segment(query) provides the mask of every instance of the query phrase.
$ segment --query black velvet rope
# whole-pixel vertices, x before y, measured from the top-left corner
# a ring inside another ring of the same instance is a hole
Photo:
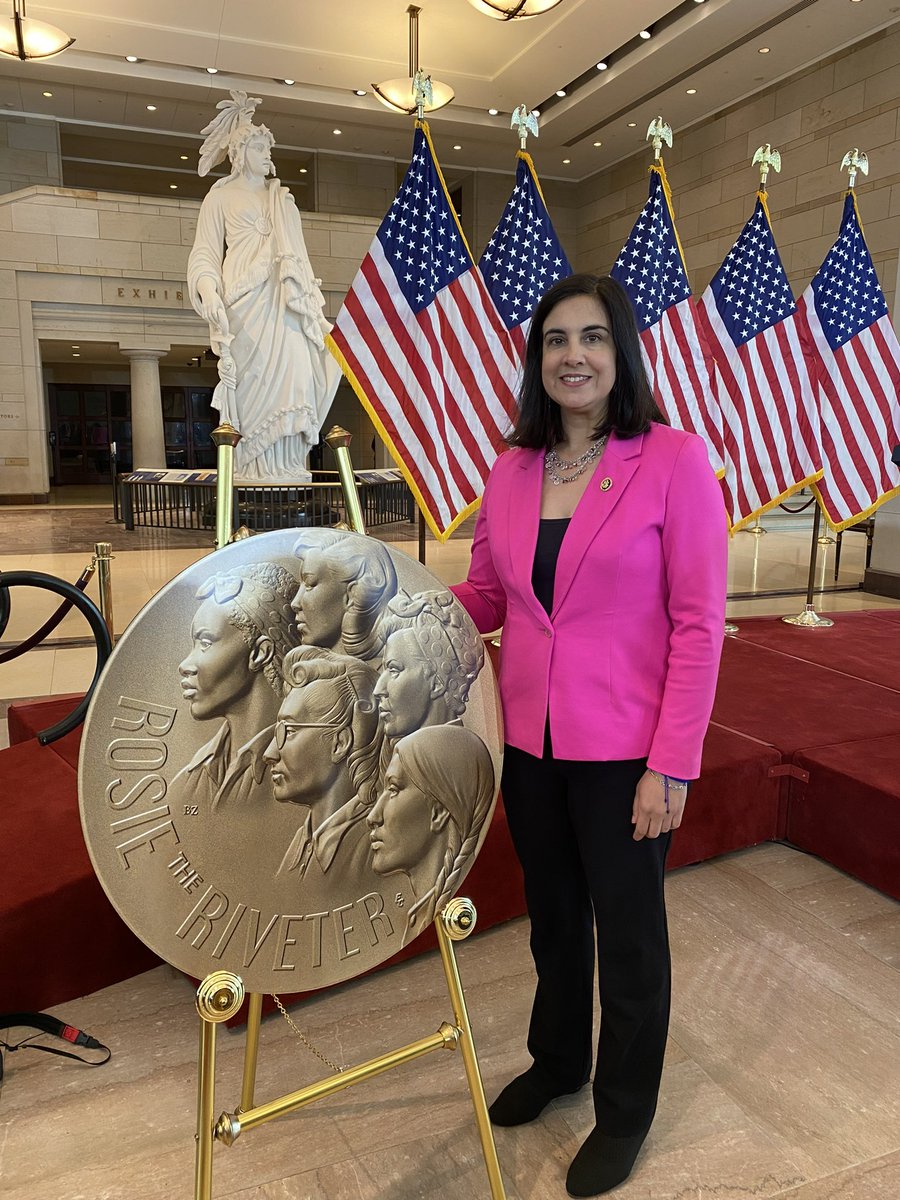
[[[25,586],[41,588],[62,596],[82,612],[88,622],[96,644],[96,666],[92,681],[83,699],[67,717],[37,735],[40,744],[46,745],[62,737],[83,722],[94,689],[104,666],[112,651],[112,639],[101,612],[91,599],[71,583],[53,576],[33,571],[10,571],[2,574],[2,591],[14,586]]]
[[[16,646],[0,654],[0,664],[13,660],[41,643],[61,622],[73,606],[73,602],[67,599],[63,601],[52,616],[35,632]],[[11,608],[8,588],[4,586],[0,591],[0,637],[4,631],[8,622]],[[94,566],[87,566],[73,586],[83,593],[94,573]]]

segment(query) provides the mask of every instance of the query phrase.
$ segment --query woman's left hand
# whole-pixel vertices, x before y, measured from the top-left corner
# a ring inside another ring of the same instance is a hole
[[[665,784],[647,770],[641,778],[637,786],[633,807],[632,823],[634,827],[633,840],[640,840],[646,837],[654,838],[680,826],[687,795],[687,789],[669,787],[669,812],[666,811]]]

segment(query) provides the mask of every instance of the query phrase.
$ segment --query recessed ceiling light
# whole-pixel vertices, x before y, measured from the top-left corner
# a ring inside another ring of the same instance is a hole
[[[452,147],[456,151],[462,150],[462,146],[459,144],[457,144]]]
[[[489,115],[494,116],[498,115],[499,111],[499,110],[495,108],[491,108],[487,111]]]
[[[637,123],[635,122],[629,122],[628,125],[629,128],[635,128]]]
[[[602,141],[596,141],[593,143],[594,147],[601,147],[602,145]]]
[[[49,98],[53,96],[53,93],[50,91],[43,91],[42,95],[45,97]]]
[[[567,93],[565,89],[558,89],[555,93],[557,97],[565,97]]]
[[[700,4],[705,2],[705,0],[694,0],[695,3]]]
[[[571,159],[567,158],[566,158],[562,160],[562,161],[564,165],[568,165],[571,163]]]
[[[295,80],[285,78],[282,82],[287,86],[292,86],[295,84]]]
[[[334,128],[336,129],[333,129],[333,134],[336,135],[340,135],[342,134],[342,130],[338,128]]]
[[[80,344],[72,344],[72,349],[75,350],[80,350]]]
[[[608,63],[602,60],[596,63],[596,69],[603,71],[608,69]]]
[[[652,35],[651,31],[646,29],[640,31],[639,36],[641,39],[646,40],[650,39]]]
[[[206,67],[205,69],[207,73],[213,75],[218,73],[218,68],[212,67]]]
[[[364,89],[356,89],[354,94],[360,97],[364,97],[369,93]]]
[[[694,88],[689,88],[686,90],[686,94],[691,95],[695,95],[698,89]]]
[[[149,103],[146,107],[147,111],[153,112],[157,111],[157,106],[150,104]]]
[[[73,352],[72,357],[78,357],[82,356],[77,352]]]
[[[173,183],[172,183],[168,187],[172,190],[177,190],[178,185]]]
[[[137,63],[141,61],[137,56],[130,55],[125,56],[125,61],[132,63]]]
[[[766,54],[770,52],[770,47],[760,47],[757,52],[761,54]]]
[[[541,110],[537,109],[532,110],[532,115],[536,117],[540,117],[541,115]]]
[[[189,157],[188,155],[181,155],[180,157],[181,161],[188,161]]]
[[[307,168],[299,168],[299,173],[303,174],[307,173]]]

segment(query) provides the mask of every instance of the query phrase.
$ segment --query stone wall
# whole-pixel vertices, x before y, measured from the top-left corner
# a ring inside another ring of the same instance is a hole
[[[62,181],[58,122],[34,117],[3,116],[0,120],[0,193],[12,192],[33,185],[59,186]]]
[[[685,131],[675,130],[675,145],[664,155],[679,229],[694,292],[703,292],[751,213],[758,172],[750,163],[755,149],[766,141],[782,152],[782,173],[769,176],[769,206],[775,236],[790,282],[799,296],[837,237],[847,175],[837,170],[845,152],[856,146],[868,152],[870,168],[868,179],[859,175],[856,190],[867,241],[889,304],[894,311],[900,238],[900,165],[897,158],[900,110],[900,28],[899,24]],[[584,270],[609,271],[647,195],[648,150],[579,185],[579,264]]]

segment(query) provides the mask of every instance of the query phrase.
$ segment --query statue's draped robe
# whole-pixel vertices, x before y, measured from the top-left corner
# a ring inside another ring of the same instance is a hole
[[[189,258],[187,278],[192,303],[199,312],[198,282],[206,275],[214,279],[227,311],[237,383],[233,390],[220,379],[212,401],[222,420],[232,423],[243,436],[236,450],[235,471],[239,477],[266,479],[307,479],[306,458],[329,408],[341,374],[323,341],[330,327],[323,314],[324,299],[309,262],[296,205],[290,192],[274,179],[266,181],[265,189],[254,193],[234,185],[233,176],[214,184],[201,205],[194,245]]]

